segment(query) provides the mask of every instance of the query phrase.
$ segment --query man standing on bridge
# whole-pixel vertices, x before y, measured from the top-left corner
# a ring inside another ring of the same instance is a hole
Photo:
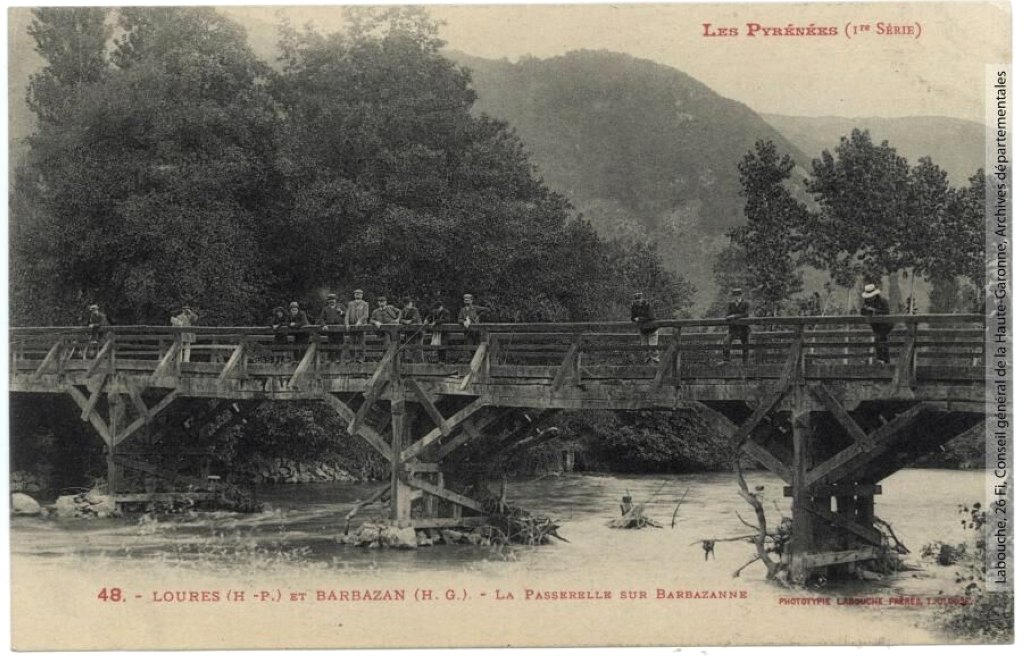
[[[650,325],[655,319],[650,303],[646,300],[643,292],[638,291],[634,294],[634,298],[631,307],[631,321],[639,326],[641,346],[658,346],[658,335],[657,328]],[[660,362],[660,358],[657,352],[645,352],[645,362]]]
[[[739,340],[741,345],[743,364],[748,362],[750,326],[730,323],[723,351],[724,360],[729,363],[733,341]],[[743,290],[739,288],[732,288],[732,298],[727,307],[727,314],[725,318],[728,322],[749,317],[749,303],[743,299]]]
[[[363,298],[363,290],[357,288],[353,293],[353,300],[348,303],[345,315],[345,325],[346,329],[353,326],[363,326],[368,322],[369,316],[369,305]],[[362,363],[365,359],[365,333],[357,332],[351,338],[352,359]],[[356,349],[360,352],[356,355]]]
[[[466,329],[465,338],[468,345],[478,345],[480,342],[480,335],[471,329],[472,326],[480,322],[481,315],[489,311],[487,307],[475,305],[472,294],[466,293],[463,297],[464,306],[459,310],[458,320]]]
[[[321,326],[321,331],[327,333],[328,349],[328,362],[341,362],[344,339],[344,334],[339,330],[345,321],[344,312],[339,308],[336,294],[330,293],[327,297],[327,304],[324,308],[318,321]]]
[[[861,314],[871,319],[871,327],[874,335],[876,358],[879,363],[886,364],[890,363],[890,356],[888,342],[888,336],[893,328],[893,323],[884,321],[876,321],[874,318],[891,314],[888,302],[881,295],[881,291],[875,284],[867,284],[862,295],[863,302],[861,310]]]
[[[109,331],[105,330],[110,324],[106,315],[100,310],[99,305],[94,303],[88,306],[88,311],[87,324],[90,330],[90,342],[83,352],[83,359],[88,359],[91,348],[98,354],[100,348],[99,344],[106,336]]]

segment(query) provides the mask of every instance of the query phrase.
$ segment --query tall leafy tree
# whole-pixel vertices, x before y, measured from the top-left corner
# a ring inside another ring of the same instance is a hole
[[[807,182],[807,188],[820,208],[809,223],[806,246],[814,262],[826,269],[844,286],[852,285],[857,275],[880,282],[887,275],[890,279],[890,287],[895,288],[896,273],[908,263],[907,237],[913,226],[907,221],[910,183],[908,162],[884,140],[880,145],[873,144],[869,132],[854,129],[849,137],[843,137],[833,153],[825,150],[820,158],[812,161],[812,176]],[[899,307],[898,294],[891,299],[894,309]]]
[[[28,29],[36,44],[36,51],[47,62],[43,69],[32,75],[29,82],[27,100],[30,108],[42,122],[60,122],[74,106],[77,92],[84,87],[99,82],[107,72],[109,65],[106,53],[107,43],[112,28],[107,22],[108,10],[103,8],[74,7],[70,8],[40,8],[32,10],[32,21]]]
[[[794,198],[786,186],[795,164],[789,155],[780,155],[772,141],[757,140],[754,151],[749,151],[738,165],[742,189],[741,193],[746,199],[744,210],[746,222],[728,233],[742,253],[742,267],[746,274],[744,284],[753,294],[755,302],[766,315],[775,315],[780,303],[801,289],[802,284],[794,254],[798,247],[800,230],[807,224],[807,211],[805,206]]]
[[[22,174],[36,217],[19,235],[14,250],[14,269],[27,267],[26,287],[37,291],[15,309],[15,319],[30,320],[49,307],[48,321],[75,321],[85,300],[99,300],[115,321],[165,323],[169,311],[185,300],[196,304],[210,322],[248,322],[263,314],[256,301],[266,278],[258,253],[255,227],[275,205],[273,159],[275,114],[262,86],[266,69],[246,47],[244,31],[212,10],[203,8],[122,9],[120,16],[121,35],[113,55],[114,69],[77,90],[75,105],[60,124],[43,124],[30,141],[29,160]],[[35,267],[36,261],[46,261],[48,270]]]

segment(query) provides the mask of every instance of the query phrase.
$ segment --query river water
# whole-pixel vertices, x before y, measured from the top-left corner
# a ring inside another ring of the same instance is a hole
[[[504,552],[470,545],[428,547],[405,551],[348,547],[338,543],[350,505],[376,486],[334,484],[266,487],[257,493],[272,509],[256,515],[211,513],[155,519],[140,516],[93,521],[14,518],[10,535],[15,585],[56,586],[72,595],[89,595],[77,603],[99,604],[95,591],[114,584],[124,589],[134,611],[146,608],[149,622],[169,621],[196,604],[164,604],[161,596],[181,590],[218,589],[221,605],[232,584],[247,591],[246,605],[258,589],[314,594],[359,588],[403,589],[410,598],[423,586],[437,596],[455,596],[459,613],[491,623],[498,609],[514,618],[466,639],[421,628],[407,632],[419,620],[434,628],[438,619],[403,600],[403,620],[389,639],[351,628],[343,645],[548,644],[688,644],[793,642],[916,643],[944,640],[935,627],[936,608],[868,607],[840,603],[853,597],[891,598],[901,595],[955,595],[954,570],[935,566],[885,582],[855,583],[813,591],[786,590],[764,581],[764,568],[756,562],[734,579],[732,572],[752,556],[754,547],[744,542],[718,542],[713,559],[706,560],[698,540],[749,534],[735,513],[753,522],[752,511],[738,495],[735,476],[725,473],[676,476],[564,475],[509,483],[509,501],[561,521],[560,534],[570,542]],[[916,560],[923,544],[937,540],[956,542],[966,539],[956,507],[984,499],[982,471],[904,470],[884,481],[876,513],[891,523]],[[272,611],[252,606],[246,620],[269,613],[263,623],[297,615],[319,627],[340,612],[362,614],[366,622],[382,622],[378,605],[371,611],[362,604],[301,599]],[[618,515],[618,501],[628,491],[636,502],[647,502],[647,516],[664,524],[664,529],[614,530],[604,524]],[[763,485],[770,524],[790,507],[778,479],[763,473],[750,473],[749,486]],[[616,601],[603,608],[600,601],[527,601],[528,592],[592,590],[611,593]],[[278,646],[290,629],[263,635],[242,621],[232,646]],[[741,592],[745,601],[673,600],[668,594],[687,590]],[[783,618],[791,614],[803,625],[811,616],[817,620],[801,637],[764,623],[763,617]],[[339,646],[335,633],[293,636],[284,646]],[[516,622],[531,618],[540,626],[564,612],[559,629],[524,631]],[[153,634],[127,632],[116,646],[148,646]],[[169,646],[212,646],[199,634],[178,636]],[[793,608],[785,600],[791,597],[826,599],[822,606]],[[15,604],[15,627],[33,625],[26,616],[19,625],[19,604]],[[606,625],[611,618],[627,623],[613,630]],[[679,623],[680,613],[700,621]],[[235,617],[220,610],[212,616]]]

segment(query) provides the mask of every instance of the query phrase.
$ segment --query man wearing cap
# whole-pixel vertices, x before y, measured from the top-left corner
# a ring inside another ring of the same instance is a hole
[[[881,294],[881,290],[874,284],[868,283],[862,293],[862,303],[861,314],[870,320],[875,342],[876,358],[879,363],[886,364],[890,363],[890,356],[888,342],[888,337],[894,325],[890,322],[874,320],[878,317],[882,317],[890,314],[889,304]]]
[[[723,352],[724,359],[727,363],[730,359],[733,341],[739,340],[741,345],[743,363],[746,364],[748,360],[750,326],[730,323],[729,325]],[[731,291],[732,298],[727,307],[727,313],[725,320],[730,321],[749,317],[749,305],[743,298],[743,289],[734,287]]]
[[[357,288],[353,293],[353,300],[348,303],[344,318],[346,328],[366,325],[369,318],[369,304],[363,298],[363,290]],[[362,363],[365,359],[365,334],[362,332],[356,332],[351,339],[352,358]],[[355,350],[359,351],[358,356]]]
[[[466,330],[465,336],[467,345],[478,345],[480,342],[480,335],[470,328],[480,322],[481,315],[489,311],[487,307],[475,305],[472,294],[467,293],[463,295],[463,305],[460,309],[457,322],[461,323]]]
[[[395,325],[399,324],[399,319],[401,315],[401,311],[387,302],[387,297],[382,295],[377,297],[377,306],[370,315],[370,323],[379,328],[384,325]],[[391,333],[382,331],[384,341],[383,343],[385,348],[390,346]]]
[[[189,327],[195,325],[199,318],[197,313],[187,304],[183,304],[180,313],[171,317],[171,322],[172,326],[181,327]],[[196,334],[191,332],[181,332],[181,349],[179,353],[179,362],[190,362],[190,357],[192,344],[196,339]]]
[[[289,304],[288,323],[288,328],[292,332],[293,342],[295,346],[294,355],[294,360],[300,360],[304,353],[308,344],[310,335],[305,329],[310,324],[307,315],[300,307],[298,302],[294,301]]]
[[[658,335],[657,328],[651,325],[655,318],[650,303],[645,297],[644,292],[638,291],[634,295],[631,307],[631,321],[638,325],[641,346],[658,346]],[[660,358],[657,352],[651,353],[647,352],[645,356],[645,362],[660,362]]]
[[[94,303],[88,306],[87,324],[90,330],[90,342],[83,353],[83,359],[88,359],[91,347],[98,353],[100,340],[101,342],[104,338],[107,331],[103,330],[110,325],[109,321],[106,315],[100,310],[99,305]]]
[[[321,331],[327,334],[328,348],[328,360],[332,362],[341,362],[344,342],[344,334],[341,329],[345,322],[345,314],[338,305],[337,294],[329,293],[327,297],[327,304],[323,309],[317,323],[321,326]]]

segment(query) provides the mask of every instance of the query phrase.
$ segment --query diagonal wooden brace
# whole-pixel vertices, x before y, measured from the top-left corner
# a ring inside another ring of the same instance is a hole
[[[359,427],[356,433],[351,434],[361,436],[368,443],[383,457],[389,462],[392,460],[391,447],[384,439],[381,435],[369,427],[364,425]],[[351,423],[355,417],[355,414],[348,405],[339,399],[332,393],[326,392],[321,396],[328,404],[333,409],[346,421]]]
[[[306,350],[303,357],[289,381],[288,386],[292,388],[297,388],[301,380],[309,375],[316,365],[318,346],[318,341],[311,341]]]
[[[410,379],[406,381],[408,385],[412,390],[417,399],[423,407],[427,414],[444,436],[449,435],[452,430],[451,426],[435,405],[429,395],[416,380]]]
[[[167,351],[163,356],[149,379],[149,386],[155,385],[159,379],[171,375],[177,374],[177,365],[178,355],[181,350],[181,338],[180,333],[171,344]]]
[[[465,377],[459,387],[460,390],[466,390],[475,377],[485,378],[486,376],[482,374],[486,369],[486,365],[488,358],[489,341],[485,339],[478,346],[471,361],[469,373]]]
[[[43,360],[31,376],[31,380],[34,382],[38,381],[45,372],[49,368],[56,362],[60,360],[63,347],[64,347],[64,340],[62,337],[51,347]]]
[[[114,346],[114,342],[112,339],[108,339],[90,365],[86,372],[85,377],[89,378],[95,375],[101,364],[112,354]]]
[[[428,433],[416,442],[405,449],[401,452],[400,461],[405,462],[419,455],[424,449],[443,435],[441,428],[436,428]],[[488,405],[487,401],[481,398],[478,398],[462,409],[458,411],[446,420],[448,425],[458,427],[466,420],[475,413]]]
[[[132,435],[149,422],[170,405],[178,396],[179,391],[173,390],[151,408],[148,409],[143,415],[127,426],[120,433],[113,437],[112,446],[116,446]]]
[[[557,391],[569,380],[574,379],[578,377],[580,345],[580,341],[575,341],[570,346],[552,382],[552,388]]]
[[[388,380],[398,352],[398,341],[394,339],[382,358],[370,379],[362,404],[350,421],[348,428],[349,433],[355,435],[362,425],[369,410],[379,398],[383,390],[385,384]]]
[[[825,407],[845,430],[855,443],[866,443],[868,440],[868,436],[851,415],[847,412],[845,408],[831,393],[825,386],[821,384],[810,386],[810,391]]]
[[[456,504],[483,514],[487,512],[480,503],[473,499],[436,485],[431,484],[415,477],[406,475],[403,481],[408,485]]]
[[[74,401],[83,411],[83,420],[88,420],[93,426],[107,445],[110,446],[112,441],[108,426],[94,409],[90,409],[87,413],[85,411],[90,405],[89,401],[82,392],[72,385],[67,385],[65,389]]]

